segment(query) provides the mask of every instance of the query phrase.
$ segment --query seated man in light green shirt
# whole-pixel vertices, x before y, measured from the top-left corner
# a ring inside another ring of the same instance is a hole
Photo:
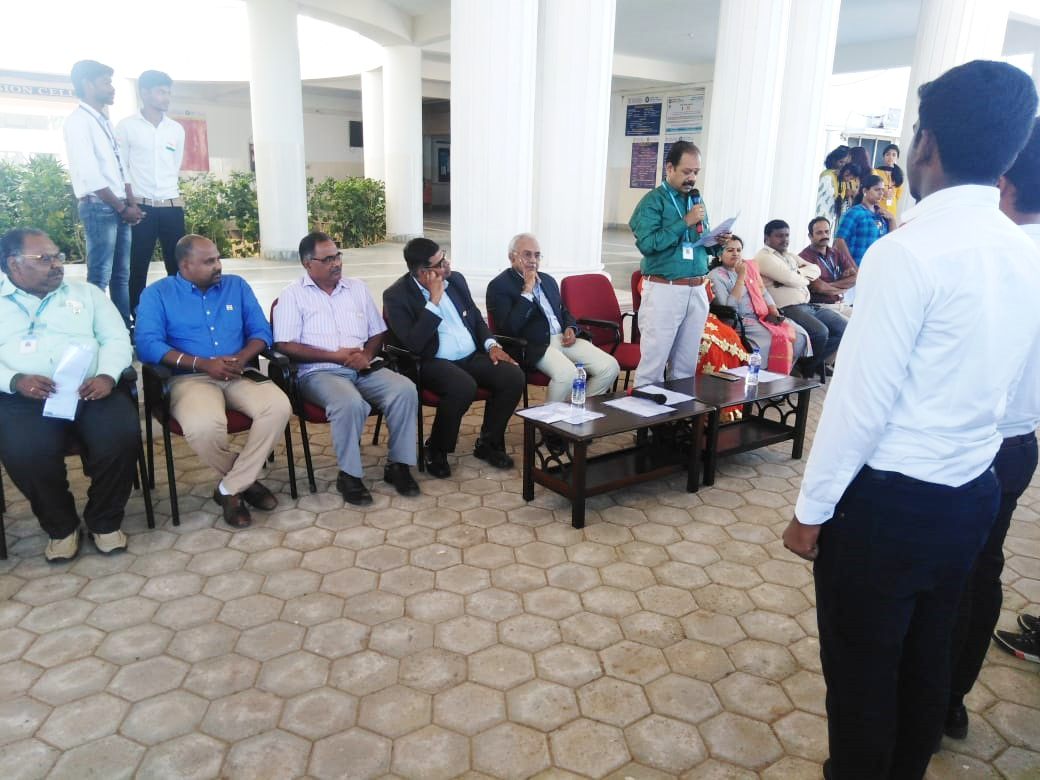
[[[83,282],[64,282],[63,255],[44,232],[30,228],[17,228],[6,233],[0,242],[0,320],[0,459],[17,488],[25,495],[49,540],[44,556],[50,561],[63,561],[77,556],[80,538],[79,519],[67,481],[64,457],[65,438],[71,429],[83,444],[84,471],[91,479],[83,518],[97,549],[105,554],[126,548],[127,538],[120,528],[131,487],[140,437],[137,411],[125,394],[112,392],[119,376],[133,359],[128,335],[118,310],[98,288]],[[93,352],[93,359],[82,384],[76,390],[79,400],[72,420],[45,415],[46,400],[59,389],[53,379],[57,367],[69,346],[80,346]]]

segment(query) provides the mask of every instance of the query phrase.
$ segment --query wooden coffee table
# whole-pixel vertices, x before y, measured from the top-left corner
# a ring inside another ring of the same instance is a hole
[[[589,398],[586,405],[587,410],[603,413],[604,417],[577,425],[562,422],[546,423],[524,417],[523,496],[526,501],[533,500],[536,483],[570,499],[572,503],[572,524],[576,529],[584,527],[586,498],[681,471],[687,472],[687,491],[694,492],[699,488],[700,453],[704,443],[704,430],[711,427],[710,418],[717,417],[715,406],[695,400],[672,405],[675,411],[652,417],[644,417],[607,406],[603,402],[624,395],[616,393]],[[652,428],[666,423],[672,424],[658,436],[653,433],[633,437],[633,445],[591,457],[587,456],[589,445],[606,437]],[[696,395],[694,378],[661,383],[662,387],[688,395]]]

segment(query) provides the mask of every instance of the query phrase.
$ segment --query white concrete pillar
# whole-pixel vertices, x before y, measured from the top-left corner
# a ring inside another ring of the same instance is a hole
[[[383,79],[382,70],[364,71],[361,75],[362,98],[363,144],[364,172],[365,177],[381,181],[385,179],[384,129]]]
[[[247,5],[250,39],[250,98],[260,229],[261,256],[266,259],[298,260],[298,243],[308,230],[307,216],[305,154],[297,25],[297,3],[293,0],[249,0]]]
[[[451,255],[454,268],[465,273],[478,303],[483,305],[485,284],[505,267],[508,241],[516,233],[532,230],[532,206],[536,48],[538,0],[451,0],[451,192],[452,224]],[[577,197],[590,195],[578,175],[571,192]],[[563,131],[571,141],[558,140],[572,148],[583,140]]]
[[[840,5],[840,0],[791,0],[791,11],[782,89],[778,130],[775,142],[776,155],[771,182],[769,217],[783,219],[791,225],[792,245],[797,251],[807,243],[806,224],[815,214],[818,175],[823,168],[824,146],[823,119],[823,100],[833,67]]]
[[[569,274],[599,272],[604,267],[601,261],[615,19],[615,0],[543,0],[539,2],[536,105],[535,183],[533,229],[547,258],[542,267],[559,279]],[[562,142],[560,128],[565,128],[571,143]]]
[[[754,0],[721,0],[717,51],[705,147],[702,151],[703,184],[700,188],[713,226],[740,212],[733,230],[745,240],[747,253],[751,254],[762,245],[762,228],[773,215],[770,211],[771,191],[764,183],[774,170],[780,100],[788,35],[790,0],[777,0],[765,3]]]
[[[404,241],[423,234],[422,193],[422,118],[421,51],[418,47],[404,45],[386,47],[383,74],[383,129],[385,170],[387,234],[393,240]]]
[[[918,120],[918,90],[921,85],[933,80],[952,67],[977,59],[997,59],[1001,56],[1009,15],[1009,0],[921,0],[909,87],[903,117],[900,146],[905,160],[913,137],[913,126]],[[904,191],[909,199],[909,186]],[[903,207],[913,202],[911,198]]]
[[[109,108],[109,117],[113,126],[117,125],[121,120],[137,113],[140,109],[139,97],[137,93],[137,81],[135,77],[116,75],[113,79],[115,90],[115,98],[113,103]]]

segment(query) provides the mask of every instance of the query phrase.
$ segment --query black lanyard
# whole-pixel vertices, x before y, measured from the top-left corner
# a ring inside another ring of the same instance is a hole
[[[118,143],[107,122],[102,120],[98,114],[88,109],[82,105],[78,106],[92,116],[101,128],[110,142],[119,170],[121,179],[125,180],[125,176],[121,162],[118,149]]]

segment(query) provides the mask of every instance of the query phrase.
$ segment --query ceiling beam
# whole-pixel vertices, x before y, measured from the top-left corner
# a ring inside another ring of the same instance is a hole
[[[711,80],[713,72],[713,64],[691,65],[615,53],[613,59],[612,75],[616,77],[631,78],[667,83],[686,84]]]
[[[301,14],[348,28],[383,46],[389,46],[413,43],[413,18],[403,11],[381,0],[352,0],[348,4],[338,0],[301,0],[298,7]]]

